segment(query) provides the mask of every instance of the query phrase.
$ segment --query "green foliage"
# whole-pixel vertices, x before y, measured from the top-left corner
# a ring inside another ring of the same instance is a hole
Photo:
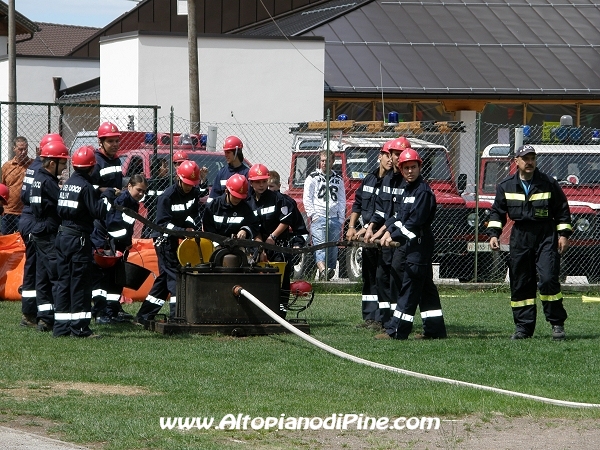
[[[254,417],[281,416],[327,417],[339,413],[357,413],[375,417],[428,416],[450,419],[476,414],[484,417],[499,413],[510,416],[532,415],[537,417],[600,418],[600,409],[565,408],[454,385],[428,381],[360,365],[329,354],[290,334],[242,338],[192,335],[164,336],[131,326],[96,326],[94,330],[105,337],[100,340],[61,338],[19,327],[20,304],[11,302],[1,302],[0,337],[4,364],[0,365],[0,416],[34,416],[58,423],[50,430],[62,438],[79,443],[102,443],[107,449],[198,448],[237,448],[236,440],[252,444],[252,448],[314,448],[319,446],[293,434],[269,431],[200,431],[160,430],[159,417],[213,416],[218,420],[227,414],[246,414]],[[374,341],[374,332],[354,328],[360,321],[360,294],[317,294],[314,304],[306,313],[313,337],[340,350],[359,357],[408,370],[551,398],[600,404],[598,344],[600,304],[582,303],[580,294],[570,294],[564,301],[570,318],[566,323],[567,341],[555,343],[539,306],[536,337],[522,341],[510,341],[513,326],[507,291],[467,291],[447,290],[440,292],[450,338],[440,341]],[[76,383],[85,383],[93,389],[83,393]],[[56,385],[64,386],[73,383],[73,389],[59,390]],[[421,331],[419,318],[415,318],[415,332]],[[139,305],[131,305],[126,308],[135,313]]]

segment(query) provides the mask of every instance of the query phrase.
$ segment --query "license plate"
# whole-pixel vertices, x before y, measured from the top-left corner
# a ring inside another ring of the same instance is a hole
[[[480,252],[490,252],[492,251],[489,243],[487,242],[478,242],[477,245],[477,251]],[[467,251],[470,252],[474,252],[475,250],[475,242],[469,242],[467,246]]]

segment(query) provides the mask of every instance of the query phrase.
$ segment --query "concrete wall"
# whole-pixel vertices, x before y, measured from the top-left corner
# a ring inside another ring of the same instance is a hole
[[[292,45],[287,39],[264,39],[203,36],[198,38],[201,131],[205,133],[209,125],[218,127],[217,151],[227,135],[236,134],[244,141],[246,157],[252,162],[263,162],[271,169],[279,171],[285,184],[289,170],[291,155],[291,137],[289,133],[289,124],[322,118],[324,95],[324,40],[294,39]],[[101,104],[132,104],[159,105],[159,130],[168,132],[170,108],[174,107],[174,131],[189,132],[189,78],[187,44],[187,36],[133,33],[101,39]],[[146,117],[136,117],[136,130],[150,130]],[[135,112],[124,111],[123,117]]]
[[[59,58],[38,58],[21,56],[17,58],[17,101],[22,102],[54,102],[54,92],[53,77],[62,77],[61,89],[73,86],[98,77],[100,73],[100,62],[96,60]],[[0,101],[8,101],[8,59],[4,56],[0,61]]]
[[[96,60],[81,59],[18,57],[16,73],[17,77],[17,102],[28,102],[53,103],[55,99],[53,77],[62,77],[61,89],[85,82],[98,77],[100,70],[100,62]],[[17,108],[17,135],[24,135],[30,142],[29,153],[32,158],[35,154],[35,146],[41,137],[47,132],[49,127],[54,132],[58,132],[58,114],[56,110],[49,126],[48,122],[48,110],[46,106],[28,105]],[[8,118],[8,107],[4,104],[0,110],[1,141],[0,146],[0,162],[6,161],[10,155],[11,145],[7,142]],[[8,101],[8,61],[6,57],[0,59],[0,101]]]

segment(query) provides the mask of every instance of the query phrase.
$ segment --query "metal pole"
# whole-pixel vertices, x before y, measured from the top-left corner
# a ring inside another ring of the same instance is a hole
[[[478,249],[479,227],[479,197],[478,188],[480,184],[479,178],[481,177],[480,170],[481,154],[480,150],[481,140],[481,113],[477,113],[476,118],[476,138],[475,183],[475,218],[474,241],[475,245],[474,254],[474,282],[478,282]]]
[[[331,167],[330,160],[330,118],[331,120],[330,112],[330,108],[327,111],[326,121],[327,125],[326,130],[326,149],[327,153],[326,162],[326,172],[325,176],[326,180],[326,191],[325,193],[326,197],[325,236],[325,241],[329,241],[329,212],[330,188],[329,184],[330,180],[330,171]],[[329,282],[328,271],[328,258],[329,249],[325,249],[325,280]]]
[[[199,88],[198,50],[197,42],[196,17],[196,9],[195,0],[187,0],[188,8],[188,46],[189,68],[189,88],[190,110],[190,133],[195,134],[199,134],[200,130],[200,111]]]
[[[9,117],[8,126],[8,135],[7,139],[9,143],[9,159],[14,156],[14,152],[12,142],[17,134],[17,108],[16,103],[17,99],[16,72],[16,27],[15,0],[8,0],[8,60],[9,64],[8,77],[9,77],[8,84]]]
[[[169,146],[170,150],[170,156],[169,161],[170,161],[169,165],[170,165],[169,169],[170,177],[169,185],[173,184],[174,167],[173,166],[173,150],[174,116],[174,109],[172,105],[171,107],[170,118],[170,142]]]
[[[153,130],[154,136],[153,151],[153,155],[156,156],[157,155],[158,137],[158,116],[157,109],[156,105],[153,109]]]

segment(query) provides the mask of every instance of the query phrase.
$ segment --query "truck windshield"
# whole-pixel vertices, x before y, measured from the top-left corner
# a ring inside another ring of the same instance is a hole
[[[374,170],[378,167],[378,156],[380,151],[380,147],[350,147],[346,149],[346,165],[347,177],[350,179],[363,179],[366,175]]]
[[[319,162],[319,153],[297,154],[293,161],[294,166],[293,169],[293,177],[292,184],[294,188],[303,187],[306,178],[311,173],[317,169]],[[341,161],[337,156],[332,169],[340,174],[341,166]]]
[[[497,184],[509,176],[510,160],[492,160],[490,161],[486,161],[483,176],[483,192],[488,193],[495,193]]]
[[[600,154],[569,154],[562,153],[558,154],[537,154],[537,166],[540,171],[544,172],[553,177],[560,182],[567,184],[600,184]]]
[[[423,161],[423,165],[421,174],[425,180],[439,180],[452,181],[452,175],[450,166],[445,149],[441,148],[422,148],[417,150],[420,156]]]

